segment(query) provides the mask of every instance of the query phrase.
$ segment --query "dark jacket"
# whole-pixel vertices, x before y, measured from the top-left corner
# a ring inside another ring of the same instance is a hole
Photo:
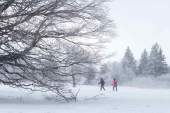
[[[105,83],[104,79],[102,78],[101,77],[99,84],[104,85]]]

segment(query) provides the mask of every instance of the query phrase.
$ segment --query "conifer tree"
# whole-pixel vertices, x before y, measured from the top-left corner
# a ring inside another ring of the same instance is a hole
[[[127,47],[125,54],[122,60],[122,66],[125,72],[126,71],[131,71],[135,73],[136,73],[136,61],[134,57],[132,51],[131,53],[130,47]]]
[[[167,66],[165,55],[164,56],[163,52],[161,48],[159,52],[160,66],[159,64],[160,68],[159,66],[159,74],[164,74],[168,72],[168,64]]]
[[[145,49],[142,54],[141,57],[138,68],[138,74],[144,75],[148,74],[148,54],[146,50],[147,49]]]
[[[149,58],[148,67],[149,65],[148,69],[148,73],[153,75],[157,76],[167,73],[168,68],[167,65],[166,61],[165,60],[165,56],[162,51],[162,50],[158,44],[157,43],[152,46],[151,51]]]

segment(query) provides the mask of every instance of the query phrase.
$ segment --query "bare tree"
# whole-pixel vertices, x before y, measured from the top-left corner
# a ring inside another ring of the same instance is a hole
[[[70,73],[70,66],[78,66],[89,62],[86,57],[82,59],[76,55],[73,60],[68,53],[67,47],[75,45],[78,50],[80,48],[85,50],[93,44],[104,39],[101,34],[107,35],[106,33],[110,30],[110,25],[111,21],[107,18],[102,5],[107,1],[105,0],[1,0],[0,3],[0,82],[4,84],[20,87],[26,88],[30,88],[30,86],[34,86],[43,88],[44,90],[48,90],[54,92],[64,99],[68,100],[67,90],[65,90],[65,86],[72,76]]]

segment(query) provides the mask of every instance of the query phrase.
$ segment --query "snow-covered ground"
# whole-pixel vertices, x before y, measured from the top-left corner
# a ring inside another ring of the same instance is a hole
[[[52,94],[36,92],[31,92],[27,90],[10,88],[6,86],[0,86],[0,113],[170,113],[170,89],[150,89],[127,87],[119,87],[118,92],[113,92],[111,87],[106,87],[106,91],[99,91],[99,88],[96,86],[80,86],[76,89],[80,89],[80,92],[78,96],[78,102],[64,103],[57,103],[53,101],[50,101],[46,98]]]

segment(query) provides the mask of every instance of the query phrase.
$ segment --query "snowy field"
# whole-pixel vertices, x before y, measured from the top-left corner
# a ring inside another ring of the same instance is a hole
[[[34,92],[34,93],[26,90],[20,89],[16,89],[10,88],[6,86],[0,86],[0,113],[170,113],[170,89],[146,89],[142,88],[124,87],[119,87],[118,92],[113,92],[111,87],[106,87],[106,91],[101,92],[97,86],[80,86],[76,89],[80,88],[80,92],[78,96],[78,102],[64,103],[57,103],[53,101],[50,101],[46,98],[51,95],[47,93]]]

